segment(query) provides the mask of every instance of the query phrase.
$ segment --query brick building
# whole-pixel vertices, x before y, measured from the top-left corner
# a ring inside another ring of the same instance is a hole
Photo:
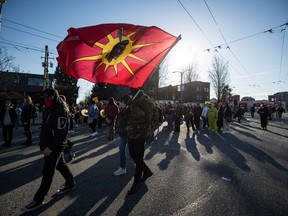
[[[191,102],[195,103],[200,102],[198,103],[203,103],[210,100],[210,83],[208,82],[196,81],[192,81],[194,82],[182,84],[182,88],[183,104]],[[158,92],[158,96],[157,99],[161,101],[181,101],[181,95],[180,86],[174,86],[170,85],[165,87],[159,88]]]

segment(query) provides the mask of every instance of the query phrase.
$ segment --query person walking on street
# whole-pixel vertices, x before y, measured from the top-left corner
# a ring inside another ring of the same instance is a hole
[[[45,109],[43,113],[43,118],[41,130],[39,137],[40,139],[40,149],[43,153],[44,157],[44,163],[42,171],[42,180],[39,188],[35,194],[33,200],[27,205],[22,209],[22,212],[28,212],[33,210],[39,207],[44,204],[44,199],[49,190],[51,186],[54,174],[56,169],[59,171],[64,178],[66,182],[56,193],[63,193],[74,189],[76,185],[74,179],[73,175],[67,164],[65,162],[63,156],[63,151],[67,144],[67,139],[69,124],[69,109],[63,102],[60,98],[57,90],[53,89],[47,89],[42,92],[43,100],[44,98]]]
[[[260,115],[260,121],[262,130],[267,130],[268,119],[269,115],[269,111],[267,107],[265,106],[267,105],[262,104],[261,105],[257,113]]]
[[[223,133],[228,133],[232,132],[230,130],[230,122],[232,122],[232,117],[233,115],[232,110],[228,103],[225,103],[223,114]]]
[[[97,123],[99,114],[99,110],[95,102],[95,101],[92,100],[92,102],[88,109],[88,117],[87,122],[89,126],[92,131],[91,136],[95,136],[99,133],[96,130]]]
[[[119,112],[119,108],[115,101],[113,97],[110,97],[107,105],[105,106],[104,111],[106,118],[105,116],[106,121],[108,134],[107,139],[107,140],[111,140],[110,141],[114,139],[115,131],[115,126],[116,118]]]
[[[281,106],[283,105],[281,103],[280,105],[276,110],[278,114],[279,119],[282,119],[282,114],[285,113],[285,109]]]
[[[218,115],[218,111],[215,107],[214,104],[211,104],[211,105],[207,112],[207,116],[209,124],[209,128],[211,132],[216,133],[217,133],[217,123]]]
[[[253,105],[250,109],[251,117],[254,118],[254,114],[256,110],[255,107],[254,103]]]
[[[13,129],[16,122],[17,116],[15,109],[11,106],[11,101],[8,99],[6,99],[5,102],[0,111],[0,124],[2,125],[3,137],[4,143],[0,146],[5,147],[11,146],[12,141],[13,137]]]
[[[190,106],[186,106],[186,108],[184,108],[184,116],[186,124],[187,129],[187,133],[188,131],[189,133],[190,123],[193,131],[194,132],[195,132],[194,119],[193,110],[192,105],[188,105]]]
[[[194,123],[197,130],[201,129],[200,128],[200,120],[202,112],[202,109],[199,103],[198,102],[194,108],[193,113],[194,119]]]
[[[69,114],[70,122],[69,129],[68,133],[72,133],[76,132],[74,131],[74,127],[75,111],[76,113],[74,105],[75,98],[70,98],[69,102],[68,103],[66,102],[68,104],[70,115]]]
[[[24,99],[24,104],[23,109],[21,114],[21,118],[22,124],[24,128],[24,132],[26,137],[26,141],[22,144],[28,146],[29,146],[33,144],[32,139],[32,129],[31,127],[32,123],[34,106],[33,106],[31,97],[29,96],[25,96]]]
[[[154,102],[141,90],[135,89],[131,89],[133,97],[129,103],[128,110],[127,126],[126,126],[128,138],[128,146],[130,155],[133,160],[135,164],[134,181],[130,189],[126,195],[131,195],[136,193],[140,189],[141,185],[141,181],[147,181],[145,180],[153,175],[153,174],[149,167],[148,167],[144,161],[145,141],[149,129],[149,125],[151,125],[153,117],[152,109],[155,107]]]
[[[173,131],[173,126],[174,116],[175,110],[171,103],[172,102],[168,102],[168,103],[165,108],[165,114],[167,115],[165,115],[168,126],[168,129],[170,132]]]
[[[182,110],[181,103],[180,105],[177,101],[176,103],[175,110],[174,118],[175,132],[180,132],[180,128],[181,120],[183,113],[182,115]],[[194,123],[193,126],[194,128]]]
[[[117,176],[120,175],[124,174],[127,172],[126,167],[126,145],[128,141],[128,139],[126,129],[128,114],[127,109],[128,111],[127,106],[131,98],[129,95],[126,95],[121,98],[120,102],[119,111],[120,109],[118,116],[117,115],[116,130],[117,134],[118,132],[119,138],[119,148],[120,162],[120,166],[113,174]]]
[[[218,115],[217,124],[217,128],[218,132],[221,132],[221,128],[223,127],[223,117],[224,107],[222,103],[219,103],[218,108]]]
[[[18,103],[15,110],[17,115],[15,129],[19,129],[18,128],[20,125],[20,121],[21,117],[22,109],[19,103]]]
[[[203,125],[202,128],[205,129],[207,124],[207,127],[209,127],[209,123],[207,117],[207,113],[210,105],[206,103],[203,108],[202,111],[201,116],[203,121]]]

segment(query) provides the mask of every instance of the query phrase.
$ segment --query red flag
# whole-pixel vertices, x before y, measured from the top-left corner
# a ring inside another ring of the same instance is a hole
[[[68,29],[68,35],[57,47],[59,55],[57,58],[58,63],[63,71],[67,74],[77,79],[82,78],[94,83],[107,83],[135,88],[142,87],[145,82],[157,66],[167,54],[174,45],[181,39],[180,36],[178,38],[154,26],[148,27],[129,24],[101,24],[101,25],[79,28],[78,29],[72,28]]]

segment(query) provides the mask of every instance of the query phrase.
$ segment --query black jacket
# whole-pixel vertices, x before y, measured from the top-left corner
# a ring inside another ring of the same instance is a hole
[[[48,109],[46,108],[43,113],[43,120],[40,135],[40,149],[43,150],[47,147],[53,151],[60,151],[64,150],[67,144],[67,139],[69,123],[69,109],[67,105],[60,100],[59,95],[57,91],[55,91],[55,96],[53,101],[53,105],[52,107]]]
[[[34,107],[33,104],[26,104],[28,105],[24,105],[21,115],[21,121],[23,122],[27,122],[31,121],[31,120],[33,117],[33,111]]]
[[[16,121],[17,117],[17,115],[15,109],[11,107],[9,110],[9,114],[11,121],[12,124],[14,125]],[[5,106],[4,105],[0,111],[0,123],[3,124],[5,114],[6,110]]]

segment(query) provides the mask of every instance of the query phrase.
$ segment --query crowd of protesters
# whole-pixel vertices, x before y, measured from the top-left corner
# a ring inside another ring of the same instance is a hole
[[[127,173],[126,166],[126,150],[129,151],[130,156],[135,164],[134,177],[134,181],[130,189],[127,194],[131,195],[137,192],[141,188],[141,183],[154,174],[145,163],[143,158],[145,149],[144,144],[148,143],[147,138],[150,128],[146,126],[151,123],[152,115],[152,107],[157,106],[159,123],[167,121],[167,132],[172,132],[179,133],[181,129],[181,124],[185,123],[187,132],[199,133],[209,131],[213,134],[224,133],[231,133],[230,125],[232,122],[241,123],[244,121],[248,121],[245,117],[246,108],[242,106],[233,106],[228,103],[214,103],[208,102],[203,104],[197,103],[189,103],[181,105],[179,102],[158,104],[151,100],[143,91],[135,92],[131,95],[126,95],[118,101],[111,97],[107,100],[96,100],[92,98],[84,104],[78,105],[71,99],[67,101],[64,95],[59,95],[57,91],[52,89],[51,92],[44,91],[44,97],[45,106],[42,123],[40,128],[42,136],[39,144],[44,155],[45,163],[43,169],[43,178],[40,187],[36,193],[34,199],[25,207],[25,211],[30,211],[43,204],[44,197],[47,193],[51,184],[55,169],[57,169],[63,176],[66,182],[58,191],[60,193],[74,189],[76,185],[73,175],[66,163],[71,161],[75,156],[72,151],[73,144],[68,137],[68,133],[74,133],[78,125],[84,123],[92,130],[89,136],[93,137],[98,135],[97,130],[103,127],[107,127],[107,141],[112,141],[119,135],[119,165],[117,170],[113,173],[116,177]],[[29,146],[33,145],[32,132],[32,124],[38,116],[39,110],[38,106],[33,105],[31,97],[25,96],[23,106],[13,106],[10,99],[6,99],[4,104],[0,110],[0,121],[3,132],[3,138],[4,142],[1,147],[7,147],[12,145],[13,132],[14,128],[18,128],[21,120],[26,138],[24,145]],[[255,118],[255,112],[259,115],[261,130],[267,130],[268,121],[277,118],[281,119],[285,110],[281,105],[277,107],[266,106],[264,103],[259,107],[254,106],[250,108],[251,118]],[[53,139],[49,142],[43,130],[49,130],[53,134],[58,130],[61,137],[59,144],[57,139]],[[49,118],[52,114],[59,117],[61,121],[56,124],[56,119],[52,120]],[[66,153],[69,157],[66,161],[65,155]],[[55,127],[51,129],[48,123]],[[139,93],[138,97],[135,96]]]
[[[185,122],[187,130],[198,131],[209,128],[212,133],[230,133],[229,123],[234,122],[242,123],[246,121],[245,112],[249,112],[253,119],[256,112],[259,116],[262,130],[267,130],[267,125],[269,120],[277,119],[281,119],[285,110],[282,105],[274,106],[262,104],[258,107],[254,105],[248,110],[243,106],[236,106],[226,103],[212,103],[208,102],[204,104],[196,103],[187,103],[182,106],[177,102],[169,102],[158,104],[158,108],[161,112],[161,118],[167,122],[167,130],[172,131],[179,132],[181,121]],[[119,110],[120,101],[115,100],[111,97],[107,100],[101,100],[93,101],[92,99],[83,104],[76,104],[73,99],[69,99],[67,103],[70,112],[69,117],[70,118],[69,133],[74,133],[79,124],[86,123],[91,129],[91,136],[95,136],[98,134],[97,130],[103,127],[107,127],[108,135],[106,140],[113,140],[115,136],[115,128],[117,117]],[[39,104],[34,105],[30,96],[25,96],[22,103],[14,105],[10,99],[6,100],[7,104],[3,103],[1,107],[1,114],[0,122],[4,130],[3,134],[5,142],[1,146],[10,146],[12,141],[13,134],[13,130],[23,126],[26,140],[22,145],[29,146],[33,144],[32,135],[32,126],[40,113],[44,108],[40,109]],[[9,103],[9,112],[14,113],[7,124],[8,119],[6,111]],[[88,109],[88,116],[84,115],[80,112],[84,109]],[[101,115],[100,111],[106,109],[106,116]],[[110,110],[111,104],[114,108],[111,115]],[[111,116],[113,124],[108,123]]]

